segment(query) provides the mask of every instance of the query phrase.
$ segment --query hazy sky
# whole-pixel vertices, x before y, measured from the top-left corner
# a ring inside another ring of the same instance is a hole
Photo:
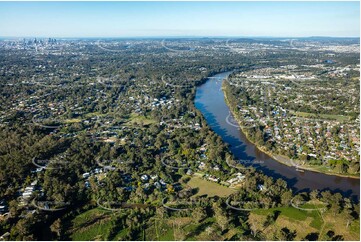
[[[355,2],[0,2],[0,36],[25,37],[111,37],[164,36],[273,36],[278,37],[321,36],[352,36],[356,37],[360,35],[360,2]]]

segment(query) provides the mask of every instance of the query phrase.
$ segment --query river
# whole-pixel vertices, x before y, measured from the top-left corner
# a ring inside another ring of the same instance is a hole
[[[197,109],[201,111],[208,124],[213,131],[220,135],[224,142],[229,143],[231,151],[237,160],[243,160],[247,161],[258,170],[262,171],[266,174],[275,178],[283,178],[291,188],[297,192],[304,191],[309,191],[314,189],[323,190],[328,189],[334,192],[339,192],[346,196],[349,196],[358,201],[360,194],[360,179],[333,176],[306,170],[303,172],[296,171],[295,167],[290,167],[276,161],[272,158],[258,149],[255,145],[248,141],[237,125],[227,122],[227,118],[230,114],[230,110],[226,104],[224,98],[224,94],[221,89],[223,80],[232,72],[224,72],[213,76],[197,88],[195,100],[195,105]]]

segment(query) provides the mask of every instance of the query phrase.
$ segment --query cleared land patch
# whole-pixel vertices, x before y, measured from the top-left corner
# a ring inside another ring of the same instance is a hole
[[[192,177],[190,181],[186,184],[193,188],[197,188],[199,189],[198,193],[193,196],[197,196],[208,195],[208,197],[218,196],[221,197],[226,197],[236,192],[237,190],[226,187],[210,181],[205,180],[201,178],[196,177]]]
[[[293,111],[291,112],[297,116],[307,118],[318,118],[332,120],[336,120],[341,122],[346,121],[348,121],[352,118],[349,116],[340,115],[324,114],[307,113],[305,112],[293,112]]]

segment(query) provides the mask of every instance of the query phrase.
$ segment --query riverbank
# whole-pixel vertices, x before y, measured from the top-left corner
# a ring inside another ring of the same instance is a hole
[[[282,164],[286,165],[290,167],[295,167],[290,158],[272,153],[264,147],[257,144],[250,139],[248,133],[242,126],[241,120],[239,118],[234,112],[232,108],[229,103],[228,99],[227,94],[224,90],[224,81],[222,84],[222,89],[224,96],[224,98],[225,102],[233,116],[238,123],[241,131],[245,136],[248,141],[254,145],[257,149],[266,154],[272,158],[276,161]],[[302,165],[298,165],[297,168],[301,170],[306,170],[324,174],[328,175],[332,175],[340,177],[351,178],[356,179],[360,179],[360,177],[355,175],[344,174],[334,173],[336,172],[323,171],[319,170],[316,168]],[[323,170],[323,167],[319,168]]]

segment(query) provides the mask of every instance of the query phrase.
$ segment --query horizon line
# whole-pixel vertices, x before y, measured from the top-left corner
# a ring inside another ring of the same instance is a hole
[[[13,38],[47,38],[70,39],[115,39],[136,38],[170,38],[168,39],[175,38],[295,38],[293,39],[302,38],[356,38],[360,39],[360,36],[319,36],[315,35],[311,36],[262,36],[264,35],[256,36],[251,36],[229,35],[157,35],[151,36],[110,36],[109,37],[105,36],[92,36],[88,37],[82,36],[75,36],[71,37],[59,36],[56,37],[52,36],[0,36],[0,39]]]

